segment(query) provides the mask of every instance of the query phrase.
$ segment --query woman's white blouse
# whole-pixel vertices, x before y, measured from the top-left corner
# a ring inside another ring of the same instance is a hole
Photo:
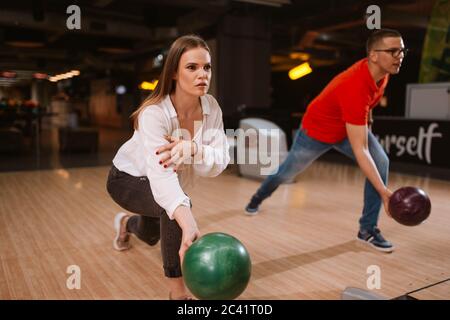
[[[196,124],[194,128],[195,132],[193,140],[187,130],[180,130],[177,114],[169,96],[165,97],[159,104],[147,106],[140,114],[138,119],[139,127],[128,141],[121,146],[113,160],[113,164],[120,170],[137,177],[147,176],[149,181],[154,199],[166,212],[171,220],[176,208],[181,205],[190,207],[190,200],[184,191],[193,185],[195,176],[213,177],[219,175],[226,167],[230,161],[229,148],[223,125],[222,112],[215,98],[208,94],[200,97],[203,115],[203,121]],[[168,143],[164,135],[181,136],[185,139],[191,139],[203,148],[203,156],[192,159],[191,164],[184,164],[175,173],[172,167],[166,168],[159,164],[160,155],[156,155],[156,149]]]

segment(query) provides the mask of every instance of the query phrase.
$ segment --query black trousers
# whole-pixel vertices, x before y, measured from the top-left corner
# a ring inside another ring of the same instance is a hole
[[[147,177],[135,177],[119,170],[113,165],[109,173],[107,184],[107,191],[115,202],[127,211],[138,214],[130,218],[127,223],[127,231],[136,235],[139,239],[153,247],[161,239],[161,248],[164,272],[166,277],[174,278],[182,276],[179,254],[179,250],[182,238],[182,231],[178,224],[175,220],[170,220],[164,209],[158,205],[154,199],[150,185]]]

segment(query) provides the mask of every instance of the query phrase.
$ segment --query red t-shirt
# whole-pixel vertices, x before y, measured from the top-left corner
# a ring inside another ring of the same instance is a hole
[[[329,143],[336,143],[346,138],[347,136],[345,124],[363,125],[367,124],[369,111],[377,105],[384,93],[388,80],[388,74],[377,85],[369,72],[367,57],[357,62],[346,70],[337,75],[309,105],[302,121],[302,126],[306,131],[307,135],[322,142]]]

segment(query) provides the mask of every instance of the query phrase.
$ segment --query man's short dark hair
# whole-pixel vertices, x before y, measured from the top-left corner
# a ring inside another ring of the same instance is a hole
[[[366,48],[367,54],[373,49],[374,45],[384,38],[389,37],[402,37],[400,33],[396,30],[390,29],[381,29],[374,31],[368,38],[366,44]]]

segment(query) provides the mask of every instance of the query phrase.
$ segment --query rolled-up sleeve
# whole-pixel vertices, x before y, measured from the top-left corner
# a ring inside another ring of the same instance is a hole
[[[168,123],[164,116],[163,111],[156,106],[150,106],[143,111],[139,117],[139,130],[141,134],[142,142],[146,156],[146,172],[155,201],[166,211],[170,219],[174,219],[173,214],[176,208],[181,205],[190,207],[190,200],[181,188],[177,173],[171,168],[165,168],[159,164],[160,155],[156,155],[156,150],[163,145],[168,144],[163,135],[168,134]]]
[[[202,148],[203,150],[201,159],[194,158],[194,164],[193,166],[196,174],[205,177],[214,177],[220,174],[226,168],[230,161],[229,146],[227,138],[224,131],[224,127],[222,117],[222,113],[217,103],[214,98],[213,103],[217,104],[211,108],[215,111],[211,113],[211,124],[202,135]]]

